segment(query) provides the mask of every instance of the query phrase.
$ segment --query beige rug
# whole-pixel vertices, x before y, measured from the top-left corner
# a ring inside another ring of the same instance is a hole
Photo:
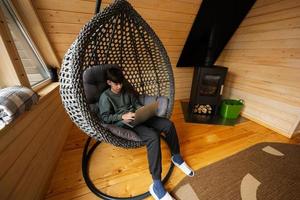
[[[176,187],[172,193],[178,200],[300,200],[300,145],[276,143],[260,143],[251,147],[225,159],[200,169],[196,172],[195,177],[185,177]]]

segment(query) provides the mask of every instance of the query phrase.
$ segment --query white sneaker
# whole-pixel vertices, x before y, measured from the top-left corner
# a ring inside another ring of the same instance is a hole
[[[194,172],[184,161],[181,165],[180,163],[180,165],[173,160],[173,157],[171,157],[171,159],[175,166],[176,166],[188,176],[191,177],[193,177],[195,173]]]
[[[160,199],[158,198],[153,189],[153,184],[151,184],[149,188],[149,191],[152,196],[155,200],[175,200],[167,191],[166,194]]]

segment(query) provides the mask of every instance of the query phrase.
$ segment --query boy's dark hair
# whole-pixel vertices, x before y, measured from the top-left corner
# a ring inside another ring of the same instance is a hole
[[[123,83],[124,79],[124,76],[121,70],[121,69],[114,67],[112,68],[107,69],[106,74],[106,80],[109,80],[115,83]]]

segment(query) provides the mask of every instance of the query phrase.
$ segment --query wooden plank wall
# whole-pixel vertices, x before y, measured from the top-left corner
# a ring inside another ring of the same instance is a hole
[[[60,155],[67,136],[71,129],[72,124],[62,106],[57,87],[57,88],[44,98],[28,112],[23,114],[11,125],[0,132],[0,199],[3,200],[12,199],[10,200],[27,199],[33,200],[38,199],[42,199],[48,187],[51,176],[58,159]]]
[[[133,6],[151,26],[158,35],[165,46],[170,57],[174,72],[175,75],[176,99],[180,99],[189,98],[191,84],[192,80],[193,68],[175,68],[176,64],[197,12],[202,0],[128,0]],[[78,33],[80,29],[93,15],[95,7],[95,0],[34,0],[33,4],[36,9],[42,23],[50,41],[58,56],[61,59]],[[105,7],[113,0],[103,0],[102,6]]]
[[[243,115],[289,137],[293,134],[299,121],[299,107],[300,95],[298,83],[299,77],[299,25],[300,21],[299,14],[299,0],[258,0],[226,48],[217,63],[229,67],[229,74],[226,84],[225,97],[242,98],[247,102]],[[152,27],[165,45],[172,62],[175,78],[176,99],[189,98],[193,68],[175,68],[176,64],[196,14],[201,4],[201,0],[128,0],[134,7]],[[95,5],[95,0],[32,0],[33,4],[38,14],[50,41],[58,56],[61,60],[65,52],[78,33],[83,24],[92,17]],[[104,7],[113,0],[103,0]]]
[[[244,99],[246,105],[243,111],[243,115],[253,120],[289,137],[294,133],[300,119],[300,33],[300,1],[296,0],[257,0],[254,6],[240,26],[218,60],[218,64],[229,67],[229,73],[225,87],[225,96],[235,98],[240,98]]]

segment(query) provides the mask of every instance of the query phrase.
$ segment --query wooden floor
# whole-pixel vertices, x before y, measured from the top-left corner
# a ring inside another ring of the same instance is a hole
[[[176,101],[172,118],[177,130],[181,146],[181,151],[184,158],[195,170],[203,167],[233,154],[257,143],[264,142],[300,143],[300,136],[291,140],[251,121],[246,121],[235,126],[221,126],[185,123],[181,109],[180,102]],[[148,170],[145,148],[133,149],[121,149],[108,144],[102,144],[96,150],[91,160],[90,173],[96,186],[100,188],[105,192],[111,195],[118,196],[128,196],[138,194],[147,190],[151,180]],[[60,160],[58,164],[45,199],[50,200],[65,200],[69,199],[84,200],[91,200],[98,199],[86,186],[81,174],[81,162],[82,150],[87,136],[75,127],[74,127],[65,146]],[[176,168],[166,186],[167,190],[171,190],[185,176]],[[165,173],[170,161],[170,156],[165,144],[163,144],[163,174]]]

